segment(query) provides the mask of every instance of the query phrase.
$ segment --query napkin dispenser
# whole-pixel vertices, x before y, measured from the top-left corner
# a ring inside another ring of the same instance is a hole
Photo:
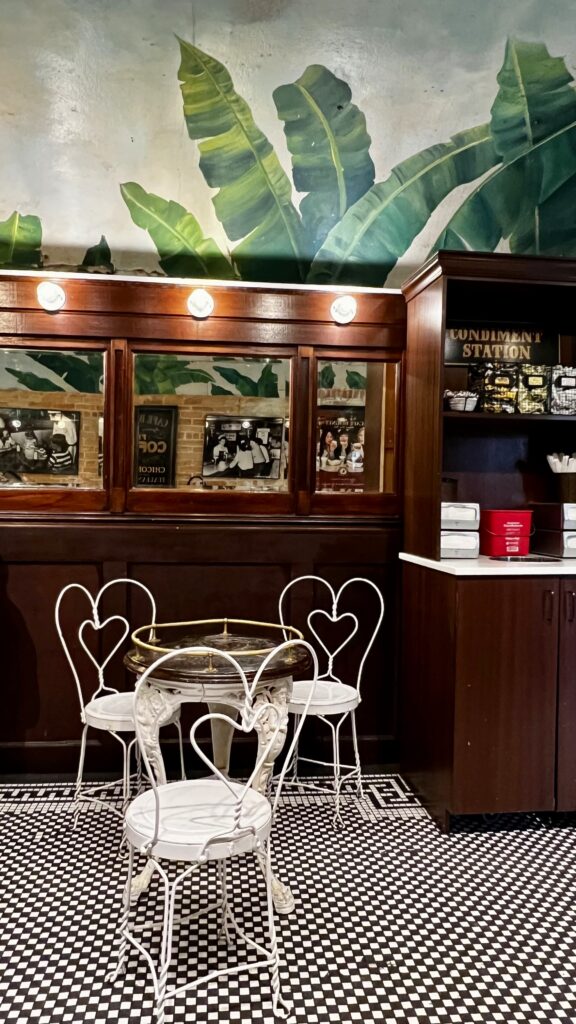
[[[479,554],[479,533],[474,530],[460,530],[462,531],[451,530],[447,531],[443,530],[441,533],[441,558],[448,558],[452,559],[461,558],[477,558]]]
[[[441,530],[478,530],[480,521],[480,505],[476,503],[452,502],[441,502]]]

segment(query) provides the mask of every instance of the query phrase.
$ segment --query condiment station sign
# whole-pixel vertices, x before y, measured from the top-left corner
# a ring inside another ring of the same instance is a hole
[[[135,410],[135,485],[153,487],[173,487],[175,480],[176,431],[178,406],[138,406]]]
[[[533,327],[517,326],[502,326],[475,323],[466,325],[456,324],[446,329],[445,350],[445,362],[455,364],[481,360],[530,363],[541,365],[554,365],[558,363],[558,334]]]

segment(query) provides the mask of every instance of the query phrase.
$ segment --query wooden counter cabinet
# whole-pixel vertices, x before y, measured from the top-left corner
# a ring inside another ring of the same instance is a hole
[[[574,576],[461,576],[406,562],[403,567],[403,673],[402,728],[403,772],[445,828],[449,828],[451,814],[576,810],[576,746],[573,741],[576,728],[576,565]]]

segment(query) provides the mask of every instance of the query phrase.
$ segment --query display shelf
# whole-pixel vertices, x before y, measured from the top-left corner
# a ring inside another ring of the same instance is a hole
[[[502,413],[470,412],[461,412],[449,410],[443,410],[443,417],[446,419],[451,419],[463,421],[468,420],[479,420],[487,422],[494,421],[500,422],[505,421],[522,423],[529,422],[554,422],[559,424],[572,422],[576,422],[576,415],[550,414],[526,414],[516,413],[512,414]]]

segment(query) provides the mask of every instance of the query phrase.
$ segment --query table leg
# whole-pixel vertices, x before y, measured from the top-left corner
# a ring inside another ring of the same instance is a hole
[[[234,732],[234,728],[227,723],[213,720],[211,724],[213,763],[224,775],[228,776],[229,772],[231,745]],[[209,702],[208,707],[211,714],[217,713],[226,715],[234,720],[238,718],[238,708],[229,704],[213,703]]]
[[[292,686],[291,678],[281,681],[269,690],[259,693],[254,700],[255,711],[264,706],[269,708],[271,713],[260,712],[255,726],[258,737],[258,756],[267,745],[278,724],[278,712],[280,716],[280,727],[276,738],[269,751],[268,755],[252,785],[259,792],[266,795],[273,772],[275,759],[282,750],[286,739],[288,724],[288,704]],[[273,874],[272,879],[272,895],[276,912],[280,914],[289,914],[294,910],[295,900],[289,887]],[[262,872],[266,871],[265,857],[259,854],[258,858]]]

